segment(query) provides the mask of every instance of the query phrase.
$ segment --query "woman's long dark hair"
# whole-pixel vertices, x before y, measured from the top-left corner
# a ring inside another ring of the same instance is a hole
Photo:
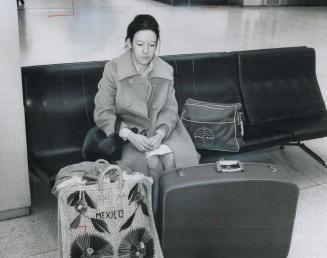
[[[132,44],[133,40],[135,33],[136,33],[141,30],[150,30],[154,32],[156,34],[157,38],[157,42],[158,42],[160,33],[159,30],[159,25],[154,17],[150,15],[144,14],[140,14],[142,15],[137,15],[133,20],[128,26],[127,30],[127,34],[125,38],[125,42],[129,39]]]

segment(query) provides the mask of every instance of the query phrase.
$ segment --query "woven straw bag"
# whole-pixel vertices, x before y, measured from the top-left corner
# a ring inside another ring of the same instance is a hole
[[[114,257],[125,258],[133,257],[156,258],[163,258],[154,221],[151,203],[151,187],[153,182],[151,178],[147,177],[141,173],[136,172],[128,174],[119,167],[114,165],[108,165],[106,168],[102,167],[99,175],[98,182],[90,185],[83,185],[64,188],[59,191],[58,198],[58,217],[60,257],[65,258],[84,258],[99,257],[108,258]],[[109,174],[109,178],[105,177]]]

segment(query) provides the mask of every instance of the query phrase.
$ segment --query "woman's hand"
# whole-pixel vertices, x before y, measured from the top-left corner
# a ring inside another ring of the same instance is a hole
[[[162,141],[164,137],[164,136],[160,134],[157,134],[149,138],[148,139],[148,143],[152,148],[153,150],[158,148],[162,142]]]
[[[128,140],[132,143],[132,145],[140,151],[143,152],[147,151],[151,151],[153,148],[149,143],[149,138],[145,136],[138,134],[133,133],[129,133],[127,139]]]

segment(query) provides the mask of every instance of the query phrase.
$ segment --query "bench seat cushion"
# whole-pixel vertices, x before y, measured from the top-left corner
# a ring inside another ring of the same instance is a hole
[[[289,133],[280,131],[280,130],[256,127],[250,127],[246,129],[244,139],[244,144],[239,152],[231,153],[233,152],[220,152],[209,150],[198,150],[201,156],[200,163],[209,163],[217,161],[221,157],[228,155],[229,156],[237,155],[237,154],[245,152],[273,146],[278,145],[282,145],[287,143],[292,140],[292,135]]]
[[[56,176],[60,169],[66,166],[83,161],[81,154],[81,149],[77,148],[76,149],[63,152],[62,153],[52,154],[40,157],[33,157],[29,162],[29,169],[44,182],[49,185],[53,185]]]
[[[291,133],[293,137],[292,140],[295,141],[299,141],[312,139],[324,137],[327,135],[327,112],[323,112],[320,114],[303,117],[296,119],[291,119],[280,121],[273,122],[265,124],[265,127],[274,128],[281,131]]]
[[[244,144],[241,150],[242,151],[248,151],[260,148],[263,148],[275,145],[279,145],[284,144],[288,142],[292,139],[292,137],[290,133],[281,131],[277,129],[270,128],[266,128],[250,127],[245,131],[244,140]]]

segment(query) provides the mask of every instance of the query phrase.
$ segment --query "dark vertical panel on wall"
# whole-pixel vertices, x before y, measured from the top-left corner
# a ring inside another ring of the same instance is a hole
[[[189,5],[189,1],[193,1],[191,0],[159,0],[163,2],[167,2],[167,3],[175,6],[177,5],[186,6],[184,5]]]
[[[287,3],[288,5],[301,6],[316,6],[318,5],[318,1],[316,0],[288,0]]]
[[[191,0],[172,0],[174,6],[175,5],[189,5]]]
[[[168,4],[173,4],[171,3],[175,0],[155,0],[161,2]]]
[[[195,5],[227,5],[229,4],[228,0],[155,0],[157,1],[172,5],[176,6],[178,5],[182,6]]]
[[[202,3],[204,5],[228,5],[228,0],[202,0],[201,4]]]
[[[190,5],[201,5],[202,4],[204,0],[189,0]]]

